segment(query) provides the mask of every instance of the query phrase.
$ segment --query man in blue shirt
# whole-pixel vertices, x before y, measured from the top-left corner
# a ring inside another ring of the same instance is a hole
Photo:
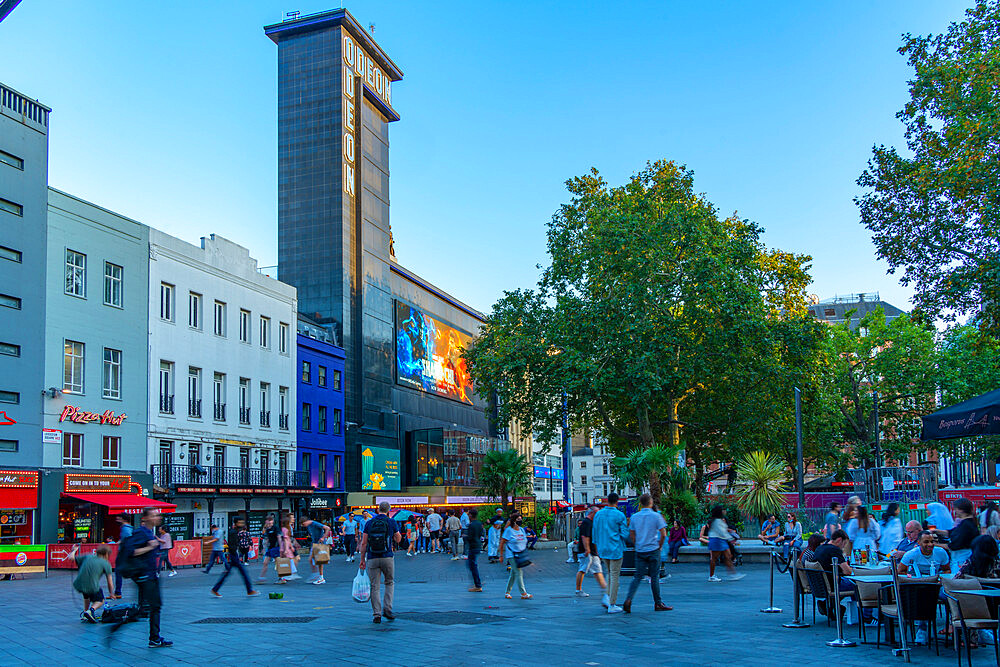
[[[358,568],[366,570],[371,582],[371,595],[370,599],[373,611],[373,623],[380,623],[383,616],[391,622],[395,617],[392,611],[394,588],[394,571],[393,546],[401,541],[402,537],[396,522],[387,516],[391,506],[386,500],[379,504],[377,516],[366,522],[359,547],[361,557]],[[384,599],[380,602],[379,597],[380,579],[385,576],[385,590]]]
[[[463,544],[463,558],[467,559],[469,555],[469,547],[468,530],[470,523],[470,519],[467,510],[463,509],[460,519],[461,533],[461,537]]]
[[[123,552],[121,545],[125,543],[127,539],[131,537],[134,529],[127,515],[122,514],[115,517],[120,526],[120,530],[118,556],[116,556],[115,569],[115,587],[112,598],[113,597],[121,600],[122,594],[123,579],[119,571],[119,569],[122,564],[122,558],[120,558]]]
[[[666,535],[666,522],[660,514],[652,509],[652,496],[645,492],[639,499],[641,510],[632,516],[630,527],[630,537],[635,546],[635,572],[622,607],[625,613],[631,613],[631,603],[643,577],[648,575],[650,579],[655,611],[668,611],[673,609],[663,603],[660,595],[659,577],[660,554]]]
[[[345,543],[345,550],[347,555],[345,561],[350,562],[354,560],[354,556],[356,544],[357,523],[351,513],[345,519],[342,525],[342,533]]]
[[[213,566],[216,562],[225,565],[223,556],[226,537],[225,531],[216,524],[211,524],[211,534],[213,539],[212,543],[212,549],[208,565],[203,571],[205,574],[209,574]]]
[[[594,516],[593,539],[597,546],[598,555],[601,559],[603,567],[607,572],[608,586],[607,592],[609,601],[608,612],[612,614],[623,612],[623,608],[615,604],[618,590],[619,578],[625,546],[625,541],[629,534],[626,517],[617,507],[619,496],[613,492],[607,495],[608,506],[602,509]]]
[[[892,556],[898,559],[911,550],[917,547],[922,527],[920,522],[914,520],[907,523],[905,527],[905,536],[895,548],[892,554]]]

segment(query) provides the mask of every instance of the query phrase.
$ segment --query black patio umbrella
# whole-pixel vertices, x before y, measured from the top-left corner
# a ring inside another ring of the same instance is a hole
[[[986,434],[1000,434],[1000,388],[922,417],[921,440],[939,440]]]

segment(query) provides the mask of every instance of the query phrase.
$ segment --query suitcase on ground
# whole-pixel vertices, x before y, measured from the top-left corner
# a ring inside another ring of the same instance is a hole
[[[102,623],[120,623],[133,622],[139,620],[140,614],[140,610],[137,604],[131,603],[105,607],[100,619]]]

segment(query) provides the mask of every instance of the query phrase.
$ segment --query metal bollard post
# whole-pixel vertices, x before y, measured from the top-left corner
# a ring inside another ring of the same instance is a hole
[[[782,609],[774,607],[774,571],[775,551],[772,547],[769,558],[770,568],[770,584],[769,607],[759,610],[763,613],[781,613]]]
[[[839,565],[840,563],[839,559],[833,558],[831,565],[834,588],[834,599],[832,603],[836,608],[836,618],[838,635],[837,639],[827,642],[827,645],[833,647],[853,647],[857,645],[854,641],[844,639],[843,634],[843,627],[840,608],[839,583],[840,573]],[[858,622],[863,622],[860,618]]]
[[[802,596],[800,580],[798,573],[797,563],[798,563],[799,550],[793,549],[790,553],[792,560],[794,608],[795,616],[794,621],[783,624],[783,627],[790,628],[799,628],[810,627],[810,624],[804,622],[802,611]]]
[[[898,657],[902,656],[908,664],[910,661],[910,649],[906,635],[905,622],[899,587],[898,564],[896,559],[890,558],[892,578],[893,580],[892,586],[894,598],[897,602],[897,608],[898,612],[897,621],[900,637],[900,647],[892,650],[894,656]]]

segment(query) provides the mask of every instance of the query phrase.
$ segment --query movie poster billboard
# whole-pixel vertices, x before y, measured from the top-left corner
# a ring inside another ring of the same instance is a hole
[[[465,361],[461,356],[463,349],[471,345],[472,337],[407,304],[396,301],[396,345],[397,379],[399,384],[432,393],[468,404],[473,404],[472,382]]]

